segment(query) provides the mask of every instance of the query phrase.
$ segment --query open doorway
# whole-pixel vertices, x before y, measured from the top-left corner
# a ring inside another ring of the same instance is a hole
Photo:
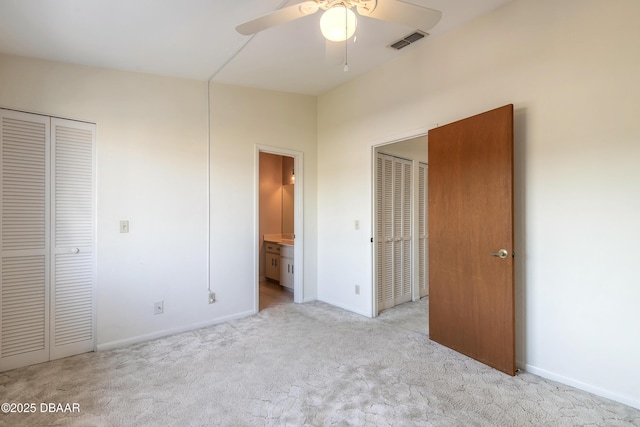
[[[427,327],[430,339],[511,375],[516,373],[515,350],[515,283],[514,204],[514,121],[513,104],[502,107],[445,125],[430,128],[428,143],[414,153],[425,153],[424,162],[430,164],[423,201],[431,200],[430,206],[425,206],[424,217],[430,224],[430,232],[425,226],[426,250],[437,248],[427,257],[428,315]],[[374,317],[388,306],[380,303],[380,292],[387,278],[396,286],[396,260],[404,260],[404,252],[398,257],[396,250],[385,252],[380,250],[386,243],[403,244],[406,237],[404,229],[405,218],[401,218],[401,234],[384,235],[385,227],[392,229],[397,226],[394,181],[390,191],[394,204],[389,207],[380,202],[380,188],[387,190],[382,181],[386,178],[378,174],[378,163],[382,153],[391,158],[410,159],[413,151],[402,145],[407,140],[420,138],[415,134],[395,141],[401,144],[385,143],[373,147],[373,196],[374,254],[373,289],[376,296],[372,303]],[[415,234],[418,214],[415,197],[408,202],[413,208],[413,220],[408,239],[413,241],[409,276],[414,280],[421,274],[418,241]],[[389,176],[405,178],[405,169],[392,167]],[[411,282],[413,300],[417,299],[415,282]],[[390,210],[391,220],[385,222],[385,210]],[[392,263],[390,275],[385,269],[386,263]],[[405,204],[404,193],[399,200]],[[420,187],[412,183],[414,190]]]
[[[257,231],[256,242],[256,273],[255,312],[277,305],[303,301],[302,270],[302,249],[303,243],[302,230],[302,153],[268,147],[258,147],[256,162],[256,227]]]
[[[423,135],[374,147],[373,187],[374,213],[374,272],[373,276],[374,302],[374,316],[384,310],[409,301],[416,301],[428,295],[428,272],[427,185],[428,155],[427,136]]]

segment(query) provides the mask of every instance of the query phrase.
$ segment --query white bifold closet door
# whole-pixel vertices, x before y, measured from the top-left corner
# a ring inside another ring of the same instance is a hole
[[[94,350],[95,340],[95,125],[0,109],[0,162],[2,169],[0,176],[0,311],[0,371]]]
[[[95,270],[94,266],[95,218],[94,196],[95,192],[94,165],[95,124],[58,119],[52,119],[52,177],[51,181],[52,193],[52,222],[51,243],[52,247],[51,270],[51,316],[50,337],[51,341],[50,358],[54,359],[93,350],[95,346]]]
[[[376,254],[377,304],[378,312],[411,300],[412,282],[412,161],[378,153],[376,161],[376,205],[377,210],[376,239]]]
[[[418,258],[418,277],[417,282],[419,297],[423,297],[429,295],[429,280],[428,257],[429,252],[428,239],[428,164],[420,162],[418,166]]]

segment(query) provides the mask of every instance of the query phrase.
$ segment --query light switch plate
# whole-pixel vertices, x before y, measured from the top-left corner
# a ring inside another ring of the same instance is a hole
[[[164,308],[164,301],[154,302],[154,314],[163,314]]]
[[[120,223],[120,233],[129,233],[129,221],[127,220],[121,220]]]

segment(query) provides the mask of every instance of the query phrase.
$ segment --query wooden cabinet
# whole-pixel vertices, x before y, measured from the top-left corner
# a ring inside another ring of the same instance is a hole
[[[294,247],[290,245],[281,245],[281,263],[280,280],[282,286],[289,289],[293,291],[294,287]]]
[[[281,270],[280,259],[280,245],[275,243],[269,242],[265,242],[266,249],[265,258],[265,274],[266,278],[277,281],[281,281],[280,274]]]

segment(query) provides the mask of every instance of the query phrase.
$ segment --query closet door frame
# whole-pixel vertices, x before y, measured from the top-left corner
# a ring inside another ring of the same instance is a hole
[[[44,145],[45,169],[42,178],[44,182],[44,230],[37,233],[45,243],[41,247],[18,250],[8,250],[2,238],[0,273],[4,272],[4,265],[7,259],[28,256],[38,256],[43,258],[44,266],[37,271],[43,275],[44,301],[41,305],[44,319],[41,328],[43,336],[41,348],[2,357],[3,331],[9,331],[11,337],[33,332],[22,332],[29,321],[18,318],[20,327],[9,330],[10,321],[3,323],[0,316],[0,371],[26,366],[72,355],[96,350],[97,340],[97,282],[96,237],[97,205],[96,176],[96,124],[0,108],[2,120],[6,117],[13,120],[45,125]],[[72,142],[72,147],[58,160],[67,166],[59,180],[72,183],[67,188],[65,197],[71,196],[71,202],[62,208],[66,221],[61,221],[58,228],[66,230],[84,228],[84,244],[71,247],[55,247],[56,237],[56,175],[55,167],[56,157],[55,126],[60,126],[72,135],[64,143]],[[58,320],[67,339],[59,340],[65,344],[55,348],[56,282],[55,257],[59,255],[82,254],[85,259],[84,267],[77,264],[69,264],[61,275],[67,278],[60,288],[61,294],[75,288],[77,282],[84,280],[84,297],[80,297],[72,291],[65,307],[58,311]],[[83,155],[73,149],[73,140],[78,136],[73,132],[84,132],[84,142],[90,144],[90,154],[84,153],[84,164],[73,163]],[[26,286],[33,287],[33,273],[29,269],[27,278],[18,279],[14,288],[7,291],[7,300]],[[26,177],[32,175],[31,170],[36,170],[40,167],[31,168],[22,159],[33,157],[12,147],[18,164],[25,164]],[[0,279],[0,307],[4,307],[2,291],[17,273],[8,266],[6,276],[9,280]],[[6,195],[3,177],[0,176],[1,193],[0,202],[0,220],[4,220],[3,201]],[[31,298],[20,297],[17,303],[4,301],[15,306],[19,313],[24,313],[19,301],[27,301],[31,304]],[[83,339],[78,338],[77,318],[85,319],[82,325]],[[14,146],[31,137],[16,133]],[[22,191],[19,186],[13,193],[20,195],[32,192],[29,187]],[[73,180],[78,174],[90,178],[90,182]],[[73,195],[85,191],[84,200],[75,200]],[[18,206],[12,210],[28,209],[29,204],[38,203],[28,200],[25,208]],[[2,164],[4,151],[0,151],[0,164]],[[25,217],[29,218],[35,215],[30,213]],[[26,347],[26,342],[18,344]],[[16,177],[22,175],[18,170]],[[2,233],[6,232],[3,224]],[[23,236],[22,231],[16,236]]]
[[[378,228],[377,190],[378,186],[377,179],[377,163],[378,153],[385,153],[385,146],[428,136],[429,129],[436,128],[438,124],[432,124],[430,126],[409,131],[371,141],[371,186],[372,190],[371,197],[371,248],[372,269],[371,288],[371,317],[377,317],[381,309],[378,303],[378,276],[379,255],[377,249],[377,242],[379,238]],[[420,160],[413,160],[413,179],[412,185],[414,188],[412,200],[412,211],[413,224],[411,249],[412,247],[412,262],[411,273],[412,281],[411,290],[412,300],[416,301],[420,299],[416,281],[418,278],[418,264],[417,260],[418,250],[418,218],[417,205],[418,201],[417,197],[418,167]]]

